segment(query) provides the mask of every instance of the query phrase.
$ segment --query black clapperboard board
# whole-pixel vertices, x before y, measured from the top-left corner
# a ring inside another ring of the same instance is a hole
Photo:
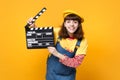
[[[47,48],[49,46],[54,46],[54,30],[52,29],[55,29],[51,26],[45,27],[29,28],[30,25],[28,23],[25,27],[26,35],[26,41],[27,49],[34,49],[43,48]],[[44,11],[46,11],[46,8],[44,8],[33,18],[32,23],[34,23],[37,18],[38,20],[38,17],[42,14],[43,14]]]

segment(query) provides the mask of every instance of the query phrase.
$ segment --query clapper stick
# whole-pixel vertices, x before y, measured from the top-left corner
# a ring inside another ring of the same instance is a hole
[[[46,10],[45,6],[42,10],[33,17],[32,23],[33,23],[39,18],[37,17],[41,16]],[[26,29],[29,28],[30,24],[27,23],[25,27]]]

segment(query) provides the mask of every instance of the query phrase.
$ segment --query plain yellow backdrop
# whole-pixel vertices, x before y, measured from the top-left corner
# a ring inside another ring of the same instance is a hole
[[[47,7],[47,11],[43,14],[39,18],[35,23],[39,26],[52,26],[56,27],[61,25],[63,19],[62,14],[64,10],[69,9],[73,10],[79,13],[85,20],[83,24],[83,28],[85,33],[85,37],[87,38],[89,46],[88,49],[87,55],[84,60],[82,64],[82,65],[77,68],[77,73],[76,80],[120,80],[120,27],[120,1],[118,0],[1,0],[0,3],[0,80],[45,80],[46,66],[46,61],[48,53],[47,49],[33,49],[31,50],[26,48],[25,30],[24,27],[26,24],[27,20],[37,14],[43,7]]]

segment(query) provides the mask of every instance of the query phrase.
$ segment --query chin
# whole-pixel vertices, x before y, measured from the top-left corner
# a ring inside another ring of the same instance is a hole
[[[76,31],[69,31],[69,33],[74,33]]]

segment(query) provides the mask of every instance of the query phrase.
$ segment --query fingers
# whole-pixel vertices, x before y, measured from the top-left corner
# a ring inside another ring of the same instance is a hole
[[[53,47],[48,47],[48,51],[51,53],[53,53],[55,50],[55,48]]]
[[[33,22],[33,18],[31,18],[33,17],[29,18],[27,22],[30,26],[30,27],[35,28],[36,27],[35,23],[31,23]]]
[[[55,47],[46,47],[49,49],[55,49]]]
[[[33,18],[32,17],[28,19],[27,23],[31,25],[32,23]]]

